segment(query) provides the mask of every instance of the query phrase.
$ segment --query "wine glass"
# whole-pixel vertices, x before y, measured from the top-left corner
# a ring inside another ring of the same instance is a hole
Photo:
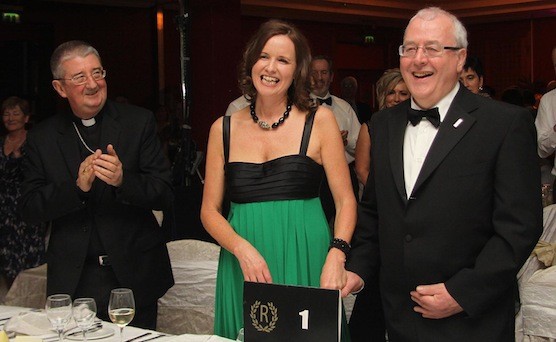
[[[108,309],[108,313],[110,318],[113,323],[117,325],[120,329],[120,342],[123,342],[123,330],[125,326],[129,324],[132,320],[134,316],[135,312],[135,304],[132,290],[125,288],[120,288],[111,290]]]
[[[83,334],[83,341],[87,342],[86,333],[87,329],[89,329],[94,321],[97,311],[95,300],[92,298],[79,298],[74,300],[73,307],[73,317],[76,324],[81,330]]]
[[[53,327],[58,333],[59,341],[62,342],[64,329],[70,320],[72,315],[72,304],[71,297],[66,294],[53,294],[55,295],[48,296],[45,305],[47,317],[51,323]]]

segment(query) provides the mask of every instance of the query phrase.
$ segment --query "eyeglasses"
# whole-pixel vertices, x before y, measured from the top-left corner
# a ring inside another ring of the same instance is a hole
[[[88,76],[84,74],[79,74],[69,79],[61,78],[55,79],[58,80],[65,80],[70,81],[75,85],[82,85],[86,83],[88,79],[89,76]],[[98,81],[104,79],[106,76],[106,70],[104,69],[100,69],[92,72],[90,76],[93,80]]]
[[[419,48],[423,50],[424,55],[427,57],[439,57],[443,55],[445,50],[449,50],[456,51],[462,49],[461,47],[456,47],[444,46],[435,43],[431,43],[424,46],[420,46],[413,44],[404,45],[400,45],[398,50],[400,57],[406,57],[411,58],[415,57]]]

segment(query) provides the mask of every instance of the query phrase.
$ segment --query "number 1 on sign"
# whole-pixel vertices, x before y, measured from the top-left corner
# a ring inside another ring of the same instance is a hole
[[[307,310],[306,310],[299,312],[299,314],[302,317],[301,322],[301,328],[304,330],[308,330],[309,320],[309,311]]]

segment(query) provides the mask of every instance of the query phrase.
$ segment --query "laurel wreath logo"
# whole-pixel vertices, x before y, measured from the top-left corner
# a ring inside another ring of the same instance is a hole
[[[271,301],[267,303],[269,308],[272,315],[271,321],[267,325],[263,326],[263,325],[259,323],[258,319],[256,317],[256,313],[262,303],[260,301],[256,301],[252,306],[251,304],[250,316],[252,320],[252,325],[259,331],[269,333],[276,328],[276,323],[278,320],[278,310]]]

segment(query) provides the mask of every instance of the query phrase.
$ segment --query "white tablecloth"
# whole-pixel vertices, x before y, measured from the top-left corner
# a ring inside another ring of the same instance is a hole
[[[123,341],[148,333],[149,334],[134,341],[132,342],[141,342],[144,340],[160,335],[166,335],[152,341],[155,342],[229,342],[234,340],[228,339],[213,335],[195,335],[191,334],[173,335],[163,334],[159,332],[150,330],[128,326],[124,328],[124,334]],[[22,312],[31,310],[27,308],[0,305],[0,327],[1,329],[6,322],[4,319],[12,317]],[[103,327],[107,327],[114,330],[115,334],[106,338],[94,340],[89,340],[89,342],[120,342],[119,329],[117,326],[110,322],[103,322]],[[53,333],[50,335],[42,337],[51,341],[50,337],[55,338],[57,335]],[[67,339],[64,339],[64,342],[71,342]]]

